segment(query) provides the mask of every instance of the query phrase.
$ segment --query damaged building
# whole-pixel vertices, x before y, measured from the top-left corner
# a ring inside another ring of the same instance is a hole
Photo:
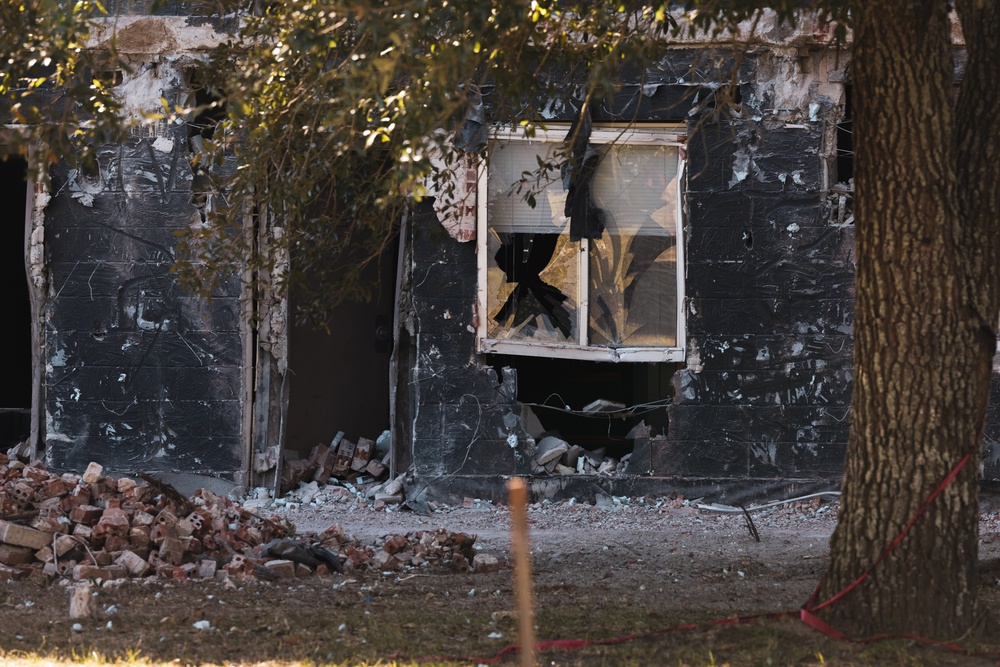
[[[407,231],[398,403],[410,411],[396,426],[396,444],[418,487],[437,497],[458,486],[468,495],[488,495],[500,475],[531,475],[540,494],[593,495],[595,484],[608,493],[626,495],[675,490],[688,495],[737,496],[837,484],[845,451],[852,371],[853,231],[850,207],[849,90],[842,53],[789,39],[776,27],[772,47],[737,57],[732,53],[680,47],[607,102],[593,106],[589,146],[597,164],[584,196],[557,180],[535,195],[534,208],[517,195],[519,175],[575,136],[566,126],[580,118],[579,104],[571,100],[557,110],[532,141],[501,133],[491,134],[488,165],[478,173],[476,216],[443,220],[430,203],[417,207]]]
[[[414,204],[393,249],[378,265],[380,292],[370,303],[345,305],[329,334],[297,326],[288,315],[295,302],[251,298],[234,278],[205,301],[183,292],[172,272],[177,231],[199,224],[212,202],[193,163],[206,123],[158,123],[133,132],[123,145],[105,147],[94,174],[56,167],[46,188],[26,181],[24,160],[4,161],[0,185],[8,198],[3,247],[17,254],[6,263],[8,339],[21,363],[3,389],[1,442],[58,470],[83,470],[91,460],[122,474],[150,472],[226,480],[236,487],[277,487],[281,467],[335,438],[380,440],[393,475],[406,473],[406,493],[413,498],[501,497],[508,476],[527,475],[540,496],[679,493],[732,499],[838,484],[846,445],[852,374],[853,241],[849,59],[819,30],[765,24],[753,49],[732,51],[685,42],[583,115],[578,99],[553,100],[544,128],[531,141],[497,127],[488,132],[488,162],[470,164],[457,183],[467,205],[450,209],[432,196]],[[138,114],[199,96],[196,67],[227,30],[219,21],[187,17],[170,2],[155,15],[137,11],[118,18],[117,49],[130,64],[116,85],[128,113]],[[585,179],[557,178],[534,194],[534,207],[517,194],[519,174],[552,156],[586,115],[589,136],[573,157]]]

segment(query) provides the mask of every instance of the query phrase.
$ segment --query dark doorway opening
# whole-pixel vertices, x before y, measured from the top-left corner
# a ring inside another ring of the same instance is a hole
[[[340,430],[353,442],[362,437],[375,440],[390,427],[389,406],[389,382],[396,267],[397,263],[395,244],[389,244],[369,278],[378,289],[370,302],[346,302],[337,307],[326,332],[306,324],[293,323],[289,337],[289,391],[285,450],[305,456],[318,444],[328,445]],[[294,318],[296,303],[294,289],[289,302],[290,315]]]
[[[0,450],[5,451],[27,440],[30,435],[32,381],[33,370],[31,312],[25,257],[26,210],[27,202],[27,163],[22,157],[9,156],[0,160],[0,195],[4,204],[0,219],[0,311],[3,315],[4,325],[0,330],[0,349],[4,350],[2,381],[0,385]]]

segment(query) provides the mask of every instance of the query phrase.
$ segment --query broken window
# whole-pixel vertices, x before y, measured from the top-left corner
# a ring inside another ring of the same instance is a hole
[[[567,210],[567,179],[560,177],[560,164],[566,162],[563,133],[540,131],[532,141],[510,135],[491,142],[488,166],[480,180],[479,291],[479,334],[481,351],[611,361],[678,361],[683,359],[681,195],[683,165],[680,136],[675,130],[665,129],[636,131],[609,129],[592,131],[588,155],[597,157],[592,177],[577,194],[602,229],[596,237],[573,240]]]

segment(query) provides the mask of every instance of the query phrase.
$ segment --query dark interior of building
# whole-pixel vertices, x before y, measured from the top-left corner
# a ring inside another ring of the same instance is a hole
[[[643,421],[648,426],[650,435],[665,434],[668,428],[667,409],[672,394],[671,380],[676,365],[671,363],[605,363],[534,357],[504,356],[490,361],[498,369],[505,365],[517,370],[517,399],[530,407],[546,432],[591,451],[603,448],[608,455],[619,458],[633,450],[633,440],[628,434]]]
[[[0,214],[0,277],[3,287],[0,291],[0,305],[5,325],[0,331],[0,348],[4,350],[0,387],[0,449],[6,450],[27,438],[30,424],[32,372],[30,307],[24,252],[27,186],[26,181],[26,160],[13,156],[0,160],[0,192],[7,203]]]
[[[369,302],[345,302],[339,305],[326,331],[302,323],[293,323],[289,337],[289,394],[286,448],[305,457],[316,444],[327,444],[341,430],[351,442],[363,437],[374,440],[389,427],[389,362],[391,353],[396,259],[396,253],[390,250],[384,253],[378,268],[381,278],[373,272],[372,281],[379,286],[377,292]],[[294,290],[290,302],[290,310],[294,313],[296,303]]]

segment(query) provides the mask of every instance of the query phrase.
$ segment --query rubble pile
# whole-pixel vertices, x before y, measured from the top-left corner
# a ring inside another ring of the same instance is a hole
[[[608,475],[625,472],[632,454],[626,454],[620,459],[605,455],[605,449],[589,451],[578,445],[573,445],[553,435],[547,435],[536,442],[532,470],[532,474],[604,474]]]
[[[497,570],[503,566],[496,557],[483,553],[477,553],[475,549],[476,536],[463,533],[456,533],[441,529],[389,535],[379,541],[381,546],[365,550],[351,543],[339,526],[335,526],[319,535],[321,545],[339,550],[347,556],[349,567],[372,567],[382,571],[393,571],[428,566],[443,566],[458,572],[484,572]]]
[[[263,509],[279,507],[294,509],[304,505],[317,507],[332,503],[354,503],[367,505],[378,511],[398,509],[404,499],[403,482],[406,474],[401,474],[397,478],[378,483],[362,480],[366,483],[357,486],[345,480],[332,480],[324,485],[316,481],[300,482],[297,489],[288,492],[276,499],[271,499],[269,490],[262,488],[253,490],[250,497],[242,503],[249,509]]]
[[[440,530],[388,536],[382,543],[364,547],[335,525],[318,535],[294,536],[294,527],[286,521],[260,516],[223,497],[202,488],[189,498],[151,476],[140,474],[140,479],[106,477],[101,466],[92,462],[83,475],[50,473],[39,463],[29,465],[0,453],[0,580],[29,577],[68,577],[78,580],[157,576],[174,579],[217,579],[250,576],[266,579],[363,569],[396,570],[438,564],[469,572],[475,564],[474,536]]]
[[[321,443],[313,447],[307,459],[295,458],[297,454],[292,450],[285,450],[286,459],[282,465],[281,490],[283,494],[295,489],[300,483],[317,482],[325,485],[330,479],[370,481],[383,478],[387,473],[391,456],[388,447],[388,432],[384,433],[377,441],[362,437],[355,442],[347,439],[342,431],[336,434],[329,446]]]

